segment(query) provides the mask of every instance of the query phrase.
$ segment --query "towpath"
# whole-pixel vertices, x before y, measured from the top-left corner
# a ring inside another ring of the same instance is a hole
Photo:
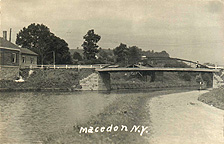
[[[198,96],[206,92],[207,91],[191,91],[193,92],[188,92],[172,94],[155,97],[149,100],[147,107],[149,108],[151,133],[148,138],[149,143],[158,144],[219,144],[224,144],[224,111],[211,106],[205,104],[197,100]]]

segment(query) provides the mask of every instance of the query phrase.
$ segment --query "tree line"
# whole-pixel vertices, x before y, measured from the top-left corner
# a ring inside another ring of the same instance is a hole
[[[17,35],[16,40],[16,44],[24,48],[28,48],[38,54],[38,64],[53,64],[54,58],[55,56],[55,64],[84,64],[105,63],[118,64],[122,65],[133,64],[140,62],[142,60],[142,56],[149,57],[169,57],[169,54],[165,51],[160,52],[156,52],[148,50],[149,51],[144,51],[136,46],[127,46],[126,44],[120,43],[120,45],[111,50],[102,49],[97,43],[101,40],[101,36],[95,33],[93,29],[89,30],[83,37],[84,41],[82,45],[83,50],[81,53],[75,51],[71,56],[68,45],[66,41],[58,37],[53,33],[52,33],[48,27],[42,24],[38,24],[32,23],[28,27],[24,27]]]

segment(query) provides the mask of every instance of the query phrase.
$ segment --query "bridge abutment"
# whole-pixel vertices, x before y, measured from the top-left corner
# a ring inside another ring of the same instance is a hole
[[[151,75],[151,79],[150,82],[154,82],[156,78],[156,76],[155,72],[151,72],[150,75]]]
[[[98,90],[111,90],[111,86],[110,73],[108,72],[99,72],[98,75],[99,73],[98,86]]]

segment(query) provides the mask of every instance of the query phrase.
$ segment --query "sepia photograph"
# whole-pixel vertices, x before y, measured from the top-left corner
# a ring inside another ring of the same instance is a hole
[[[224,144],[224,0],[0,0],[0,144]]]

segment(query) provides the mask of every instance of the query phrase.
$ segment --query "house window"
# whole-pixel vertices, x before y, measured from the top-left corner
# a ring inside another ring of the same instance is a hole
[[[22,63],[26,63],[26,59],[24,55],[22,58]]]
[[[16,63],[16,53],[12,53],[12,63]]]
[[[34,62],[34,58],[30,58],[31,64],[35,63]]]

